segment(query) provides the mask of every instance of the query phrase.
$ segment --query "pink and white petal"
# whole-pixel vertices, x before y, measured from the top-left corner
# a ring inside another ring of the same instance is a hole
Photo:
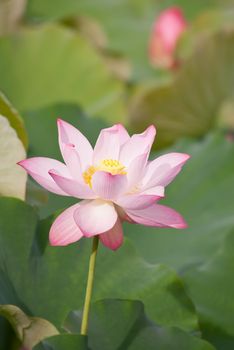
[[[18,162],[18,164],[26,170],[31,177],[43,187],[49,191],[61,195],[68,196],[68,194],[59,187],[51,177],[49,174],[49,170],[52,168],[54,169],[63,175],[68,177],[69,173],[67,167],[62,163],[56,160],[44,157],[32,157]]]
[[[143,133],[133,135],[121,148],[120,155],[119,159],[121,163],[127,166],[132,162],[132,160],[143,153],[147,152],[149,154],[152,145],[156,134],[156,130],[154,126],[152,125],[146,129]]]
[[[152,205],[144,209],[136,210],[126,210],[127,215],[136,223],[141,224],[146,226],[165,227],[170,227],[180,229],[186,228],[187,224],[181,215],[173,209],[166,206],[156,204],[152,204]]]
[[[110,202],[108,202],[98,199],[90,201],[82,201],[80,207],[75,210],[74,217],[75,221],[81,230],[84,236],[89,237],[103,233],[109,231],[115,224],[118,216],[113,204]]]
[[[130,194],[120,197],[115,203],[124,209],[128,210],[127,209],[133,210],[138,209],[142,209],[146,208],[154,203],[158,200],[162,199],[164,196],[164,187],[160,186],[135,194]]]
[[[148,189],[141,192],[141,194],[148,195],[155,195],[159,197],[159,198],[163,198],[165,195],[165,190],[164,186],[155,186],[153,187],[152,187]]]
[[[122,222],[126,221],[132,223],[133,223],[135,222],[131,219],[130,218],[126,213],[123,208],[117,205],[115,205],[115,208],[117,212],[119,220]]]
[[[49,172],[49,173],[51,177],[59,187],[60,188],[70,196],[82,199],[91,199],[96,198],[96,196],[93,191],[92,191],[88,185],[79,183],[79,182],[71,178],[62,176],[53,169],[52,168]]]
[[[61,119],[57,120],[59,139],[59,143],[61,152],[64,157],[64,146],[67,144],[75,145],[74,146],[79,155],[82,169],[85,170],[88,165],[92,164],[92,162],[93,150],[91,145],[85,136],[76,128],[72,125],[65,121]]]
[[[148,163],[148,165],[146,169],[146,173],[143,179],[143,184],[144,188],[149,188],[157,185],[166,186],[172,181],[181,170],[182,167],[185,163],[190,157],[188,154],[178,153],[170,153],[161,156],[152,161]]]
[[[103,129],[100,133],[95,146],[94,148],[93,159],[93,163],[94,165],[98,165],[100,161],[104,160],[105,159],[113,159],[118,160],[119,158],[119,153],[121,145],[125,143],[129,138],[129,136],[125,128],[120,124],[117,124],[109,128]]]
[[[104,233],[100,234],[99,238],[103,245],[107,247],[112,250],[116,250],[122,245],[123,241],[123,231],[121,222],[118,218],[114,226],[108,231]]]
[[[92,188],[95,194],[97,195],[101,198],[107,200],[114,200],[123,194],[127,190],[128,186],[127,176],[125,175],[113,175],[107,172],[102,171],[98,171],[93,175],[92,180]]]
[[[53,246],[65,246],[69,244],[73,243],[77,241],[81,238],[83,237],[83,235],[81,231],[75,222],[74,217],[74,211],[79,207],[79,203],[70,207],[61,213],[55,220],[50,228],[49,237],[50,244]]]
[[[82,171],[80,159],[79,155],[75,148],[73,144],[67,144],[65,145],[64,146],[63,157],[71,176],[74,180],[76,180],[81,183],[83,182]]]
[[[121,146],[125,143],[130,139],[130,137],[127,130],[126,129],[121,123],[119,123],[115,125],[118,129],[119,138],[120,142],[120,146]]]
[[[145,172],[145,167],[147,163],[148,156],[148,152],[147,152],[140,155],[133,159],[129,166],[127,170],[128,186],[129,191],[131,191],[133,187],[137,185],[141,180],[142,179]]]

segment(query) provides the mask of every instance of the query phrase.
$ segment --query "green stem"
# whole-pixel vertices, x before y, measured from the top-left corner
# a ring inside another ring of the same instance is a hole
[[[83,314],[81,326],[81,335],[87,335],[88,323],[89,314],[91,298],[93,285],[94,275],[95,269],[95,265],[98,247],[99,242],[99,238],[98,236],[94,236],[93,241],[92,250],[89,263],[89,267],[87,283],[85,299],[83,311]]]

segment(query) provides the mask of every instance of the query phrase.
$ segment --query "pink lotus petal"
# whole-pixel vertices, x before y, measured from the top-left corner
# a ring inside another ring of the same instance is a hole
[[[74,146],[74,145],[69,144],[65,144],[63,150],[63,157],[69,171],[69,174],[70,172],[72,178],[82,184],[84,180],[83,181],[82,173],[81,164],[79,155]]]
[[[156,204],[152,204],[152,205],[144,209],[136,210],[126,210],[127,215],[136,223],[141,224],[146,226],[165,227],[170,227],[180,229],[186,228],[187,225],[182,216],[174,210],[168,207],[161,205]]]
[[[127,178],[126,175],[113,175],[107,172],[102,171],[98,171],[93,175],[92,180],[92,188],[95,194],[96,194],[101,198],[107,200],[113,200],[121,195],[126,191],[128,184]]]
[[[121,221],[118,218],[114,226],[108,231],[100,235],[100,239],[103,245],[111,249],[112,250],[116,250],[122,245],[123,241],[123,233]]]
[[[59,141],[60,149],[63,156],[64,154],[64,146],[67,144],[75,145],[74,146],[79,155],[82,169],[85,170],[88,165],[92,164],[92,161],[93,149],[86,137],[77,129],[72,125],[67,122],[62,120],[63,119],[58,119],[57,121],[59,137]]]
[[[156,134],[156,130],[154,126],[152,125],[146,129],[143,133],[139,134],[134,134],[121,148],[119,160],[123,165],[127,166],[138,156],[146,152],[148,152],[149,153],[154,140]]]
[[[79,183],[79,182],[71,178],[62,176],[54,170],[52,168],[49,172],[49,173],[51,177],[60,188],[70,196],[82,199],[91,199],[96,198],[96,196],[93,191],[92,191],[88,185]]]
[[[116,204],[117,204],[124,209],[129,210],[127,209],[133,210],[138,209],[142,209],[146,208],[154,203],[158,200],[162,199],[164,196],[164,187],[160,186],[158,186],[136,194],[128,194],[119,198],[116,202]]]
[[[118,129],[119,136],[120,142],[120,146],[121,146],[125,143],[130,139],[130,137],[127,131],[123,125],[119,123],[117,124],[116,125]]]
[[[151,162],[149,162],[147,167],[145,176],[143,179],[143,184],[144,188],[148,188],[160,185],[163,186],[167,186],[175,177],[181,170],[182,167],[185,163],[190,157],[188,154],[178,153],[171,153],[163,155],[157,158]]]
[[[79,228],[76,224],[74,218],[74,212],[79,206],[79,204],[75,204],[67,209],[58,216],[53,223],[50,229],[49,236],[50,244],[53,246],[65,246],[67,245],[75,242],[82,238],[83,236]]]
[[[74,217],[75,221],[81,230],[84,236],[89,237],[103,233],[110,230],[115,224],[118,216],[113,204],[110,202],[108,202],[98,199],[90,201],[82,201],[80,207],[75,210]]]
[[[128,186],[128,190],[131,191],[133,187],[138,185],[138,184],[141,180],[142,179],[145,172],[145,168],[147,163],[148,156],[148,152],[146,152],[142,154],[133,159],[129,166],[127,170]]]
[[[68,176],[69,174],[67,167],[62,163],[56,160],[48,158],[42,157],[35,157],[31,158],[28,158],[17,163],[24,168],[34,179],[36,181],[42,186],[49,191],[61,195],[68,196],[68,194],[59,187],[54,181],[49,174],[49,170],[53,168],[64,176]]]
[[[93,160],[93,164],[97,165],[101,161],[105,159],[111,159],[118,160],[119,158],[119,153],[121,145],[123,144],[130,138],[125,128],[120,124],[117,124],[112,127],[104,129],[101,131],[97,140],[96,144],[94,148]]]
[[[115,209],[116,209],[118,215],[118,219],[122,222],[126,221],[132,223],[136,223],[131,219],[130,218],[124,210],[123,208],[117,205],[115,205]]]

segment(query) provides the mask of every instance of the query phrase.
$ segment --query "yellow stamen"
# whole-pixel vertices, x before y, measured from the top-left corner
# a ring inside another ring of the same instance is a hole
[[[109,159],[105,159],[100,162],[100,165],[96,166],[97,167],[91,166],[83,173],[83,178],[85,183],[89,185],[90,188],[92,188],[92,177],[96,171],[104,171],[109,173],[113,175],[125,175],[126,173],[125,166],[124,166],[117,160]]]
[[[90,166],[83,174],[83,178],[85,183],[89,185],[90,189],[92,187],[91,182],[93,174],[96,172],[96,168],[94,166]]]
[[[126,174],[125,167],[117,160],[110,159],[106,159],[102,161],[101,162],[101,163],[97,170],[101,171],[105,171],[110,173],[113,175],[117,175],[117,174],[121,175],[125,175]]]

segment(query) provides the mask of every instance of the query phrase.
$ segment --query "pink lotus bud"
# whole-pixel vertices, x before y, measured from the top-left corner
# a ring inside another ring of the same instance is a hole
[[[184,17],[181,9],[177,7],[170,7],[161,13],[158,18],[154,22],[149,44],[149,55],[150,61],[153,65],[157,67],[169,69],[174,67],[178,64],[175,59],[175,51],[177,42],[181,35],[187,28],[187,23]]]

